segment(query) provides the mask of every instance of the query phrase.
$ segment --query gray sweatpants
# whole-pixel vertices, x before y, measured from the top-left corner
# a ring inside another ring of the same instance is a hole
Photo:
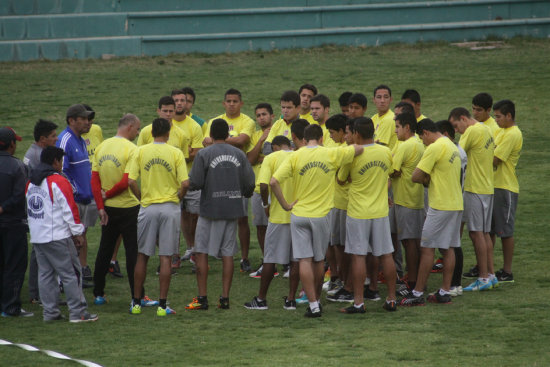
[[[43,307],[43,317],[45,321],[54,319],[60,315],[59,302],[59,287],[56,274],[58,275],[63,284],[69,310],[69,319],[78,319],[82,313],[86,310],[86,302],[82,290],[82,279],[81,266],[74,243],[70,237],[65,239],[41,244],[33,244],[35,249],[38,266],[38,280],[40,296]]]

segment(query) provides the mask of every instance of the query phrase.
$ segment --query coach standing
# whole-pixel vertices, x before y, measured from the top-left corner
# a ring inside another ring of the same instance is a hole
[[[10,128],[0,128],[0,259],[0,297],[2,316],[34,316],[31,312],[24,311],[21,307],[20,294],[24,279],[27,263],[27,243],[25,217],[25,192],[26,170],[23,162],[13,156],[16,150],[16,142],[22,139]]]

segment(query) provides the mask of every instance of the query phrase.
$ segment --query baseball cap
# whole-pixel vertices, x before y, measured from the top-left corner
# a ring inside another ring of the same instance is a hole
[[[67,118],[72,117],[84,117],[88,118],[92,111],[88,111],[84,105],[82,104],[74,104],[68,108],[66,115]]]
[[[0,128],[0,146],[8,146],[12,143],[11,142],[16,140],[21,142],[22,138],[18,135],[16,134],[14,130],[10,127],[3,127],[5,128]]]

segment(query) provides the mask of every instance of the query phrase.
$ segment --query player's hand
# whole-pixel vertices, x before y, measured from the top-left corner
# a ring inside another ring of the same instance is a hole
[[[213,141],[211,137],[205,137],[203,141],[203,144],[205,147],[213,144]]]
[[[269,218],[270,212],[270,205],[268,205],[265,209],[264,207],[264,211],[267,217]]]
[[[271,129],[271,127],[267,128],[263,131],[263,133],[260,138],[260,141],[265,141],[267,138]]]
[[[108,216],[105,210],[103,209],[102,209],[98,210],[98,211],[100,219],[100,224],[103,226],[107,225],[108,221]]]
[[[283,208],[287,211],[291,211],[293,207],[294,207],[298,200],[296,200],[290,204],[287,204],[285,208]]]
[[[78,249],[82,247],[84,244],[84,239],[83,235],[75,235],[77,236],[73,236],[72,238],[76,248]]]

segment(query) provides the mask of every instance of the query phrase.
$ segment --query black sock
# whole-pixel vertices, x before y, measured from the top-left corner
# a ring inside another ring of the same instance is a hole
[[[159,306],[164,309],[166,309],[166,305],[167,301],[166,299],[159,299]]]
[[[137,298],[133,298],[133,305],[141,305],[141,299]]]
[[[416,281],[408,281],[409,290],[410,288],[411,290],[415,288],[416,284]]]

